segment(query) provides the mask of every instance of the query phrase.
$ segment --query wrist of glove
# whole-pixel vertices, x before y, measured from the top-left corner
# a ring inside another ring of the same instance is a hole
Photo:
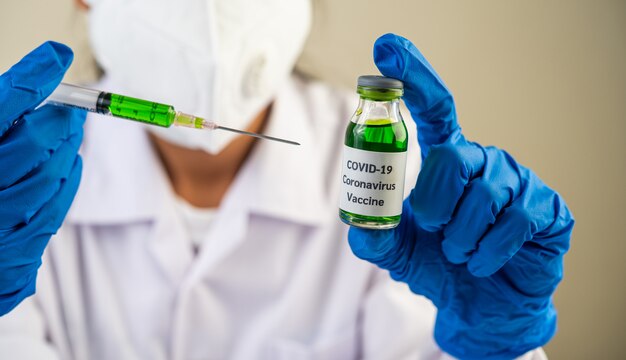
[[[471,360],[512,359],[522,355],[547,343],[556,332],[556,312],[552,303],[548,302],[545,307],[535,311],[530,315],[524,313],[517,317],[503,316],[499,317],[483,318],[477,321],[466,314],[447,308],[438,310],[434,333],[435,339],[439,346],[446,352],[457,358]]]
[[[405,87],[404,100],[417,126],[419,143],[422,153],[422,168],[414,188],[404,203],[401,221],[397,228],[389,230],[350,229],[348,240],[355,255],[388,270],[395,280],[405,282],[414,293],[428,297],[438,309],[435,327],[435,340],[444,351],[463,359],[498,359],[515,358],[548,342],[556,330],[556,314],[551,298],[563,274],[563,256],[569,247],[569,239],[575,221],[560,195],[548,187],[530,170],[520,165],[505,151],[492,147],[484,147],[465,139],[457,122],[453,97],[427,61],[409,41],[396,35],[388,34],[377,40],[374,49],[375,62],[383,75],[402,80]]]

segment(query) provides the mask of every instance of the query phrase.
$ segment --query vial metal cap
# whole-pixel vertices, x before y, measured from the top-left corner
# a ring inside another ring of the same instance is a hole
[[[362,87],[366,87],[386,89],[403,89],[403,82],[396,79],[383,76],[375,75],[364,75],[358,77],[357,86]]]

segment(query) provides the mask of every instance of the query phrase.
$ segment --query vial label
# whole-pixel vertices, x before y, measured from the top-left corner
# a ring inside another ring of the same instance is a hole
[[[402,208],[407,152],[377,152],[357,149],[344,145],[342,165],[342,181],[340,197],[340,208],[345,211],[359,215],[374,216],[396,216],[401,214]]]

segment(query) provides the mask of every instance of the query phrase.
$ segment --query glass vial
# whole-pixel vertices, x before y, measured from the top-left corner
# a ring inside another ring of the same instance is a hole
[[[381,76],[359,76],[358,81],[357,92],[360,96],[359,104],[346,129],[343,154],[339,212],[340,219],[349,225],[372,229],[388,229],[399,225],[402,209],[408,139],[407,130],[399,110],[399,101],[403,93],[403,83],[398,80]]]

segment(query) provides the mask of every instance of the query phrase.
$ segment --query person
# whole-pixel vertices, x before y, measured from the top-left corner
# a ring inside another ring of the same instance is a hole
[[[404,81],[405,102],[416,125],[421,157],[409,158],[414,187],[406,199],[400,225],[392,230],[347,229],[338,219],[339,156],[345,124],[356,103],[353,96],[291,72],[311,24],[310,0],[239,1],[227,0],[146,1],[93,0],[89,2],[91,43],[106,76],[94,87],[171,104],[228,126],[300,140],[299,148],[215,132],[147,128],[143,125],[91,114],[50,105],[38,107],[61,80],[73,57],[70,48],[50,41],[40,46],[0,77],[0,273],[0,341],[0,357],[54,359],[444,359],[450,355],[465,359],[544,358],[541,348],[557,330],[552,295],[562,276],[562,257],[567,250],[574,221],[562,198],[503,150],[466,141],[457,122],[452,95],[427,61],[407,39],[388,33],[374,43],[374,61],[383,75]]]

